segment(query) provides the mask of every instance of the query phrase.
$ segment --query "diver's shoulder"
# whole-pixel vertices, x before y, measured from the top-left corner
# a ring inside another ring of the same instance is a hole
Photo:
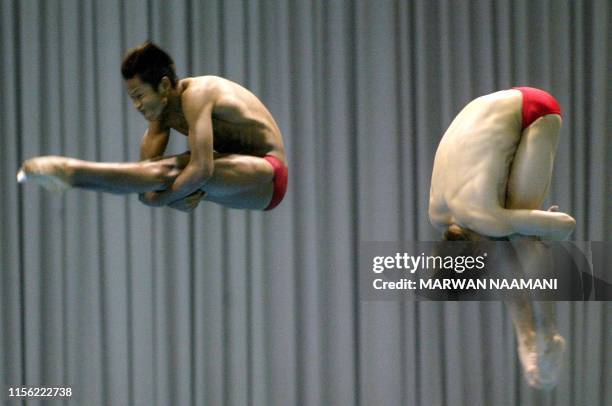
[[[223,85],[227,80],[223,78],[217,76],[209,75],[200,76],[184,78],[179,81],[179,85],[183,88],[183,91],[194,92],[206,90],[209,91],[219,87]]]
[[[197,103],[205,103],[209,101],[215,102],[224,91],[224,87],[222,80],[222,78],[214,76],[199,76],[182,79],[178,84],[182,87],[181,96],[182,102],[188,104]]]

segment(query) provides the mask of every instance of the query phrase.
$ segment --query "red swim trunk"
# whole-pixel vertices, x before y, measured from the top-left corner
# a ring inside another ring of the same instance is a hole
[[[522,130],[527,127],[540,117],[550,114],[557,114],[561,115],[561,109],[556,99],[548,93],[540,89],[528,87],[514,87],[513,89],[519,90],[522,94],[523,98],[522,107]]]
[[[282,200],[285,194],[287,189],[288,177],[288,169],[282,161],[276,157],[271,155],[267,155],[263,157],[271,164],[274,169],[274,174],[273,183],[274,185],[272,198],[269,204],[264,210],[270,210],[276,207]]]

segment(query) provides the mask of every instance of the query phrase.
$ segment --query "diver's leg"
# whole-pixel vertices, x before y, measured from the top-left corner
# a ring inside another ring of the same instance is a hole
[[[481,234],[493,237],[500,237],[516,234],[528,236],[537,236],[543,239],[562,240],[572,232],[575,226],[575,220],[567,214],[559,212],[541,210],[541,205],[549,188],[561,124],[561,117],[557,114],[549,114],[539,118],[523,130],[508,175],[504,207],[497,206],[484,209],[480,207],[475,209],[462,205],[452,208],[458,219],[467,227]]]
[[[522,229],[535,228],[551,230],[550,234],[555,234],[555,228],[566,230],[553,239],[562,239],[573,230],[575,223],[570,216],[553,211],[543,212],[539,210],[549,188],[562,118],[554,113],[540,118],[524,130],[512,164],[507,185],[506,208],[513,213],[513,219]],[[554,310],[555,303],[533,301],[523,298],[518,298],[507,303],[513,320],[517,336],[519,356],[528,382],[531,386],[544,388],[555,386],[562,365],[565,343],[556,326]],[[537,277],[537,272],[551,264],[552,259],[548,250],[536,238],[516,235],[511,237],[522,269],[527,277]],[[524,234],[531,234],[528,229]]]
[[[561,212],[541,210],[541,206],[549,187],[552,175],[555,155],[562,121],[560,116],[556,114],[549,114],[539,118],[523,131],[510,170],[508,178],[504,216],[517,234],[538,236],[544,239],[560,240],[565,238],[574,230],[575,222],[571,216]]]
[[[555,318],[555,302],[534,301],[528,291],[511,298],[506,302],[512,318],[517,338],[519,358],[523,367],[526,379],[531,386],[539,388],[549,388],[554,386],[557,382],[564,358],[565,341],[558,331]],[[515,266],[518,266],[523,277],[530,278],[550,277],[554,270],[549,247],[534,237],[520,236],[511,236],[511,243],[516,254],[517,262]]]
[[[565,341],[557,330],[554,313],[554,302],[534,302],[529,291],[519,291],[504,297],[504,302],[509,310],[517,338],[519,358],[523,368],[527,382],[534,387],[543,389],[553,387],[557,382],[562,365],[565,346]],[[550,273],[552,269],[552,261],[547,247],[535,237],[523,236],[512,236],[508,242],[497,242],[488,249],[490,261],[487,266],[488,275],[509,279],[539,277],[539,273]],[[486,241],[488,237],[452,224],[444,235],[446,240]]]
[[[32,180],[51,190],[59,190],[74,187],[117,194],[140,193],[164,189],[174,180],[189,161],[189,154],[183,154],[170,157],[165,157],[150,161],[123,163],[105,163],[86,161],[71,158],[56,156],[45,156],[35,158],[25,161],[18,175],[18,181],[23,182]]]
[[[547,389],[556,385],[563,363],[565,348],[565,341],[558,331],[555,323],[554,312],[554,302],[542,302],[532,301],[527,298],[519,296],[505,301],[511,316],[517,338],[519,359],[522,365],[525,377],[529,385],[538,388]]]
[[[214,168],[213,175],[202,188],[206,192],[204,199],[213,202],[232,208],[261,210],[267,207],[272,198],[274,187],[275,170],[269,161],[261,157],[233,154],[215,154]]]
[[[101,163],[56,156],[47,156],[30,159],[24,163],[18,175],[20,182],[32,180],[51,190],[58,190],[74,187],[117,194],[140,193],[162,190],[169,186],[188,163],[190,156],[188,152],[183,154],[146,161],[126,163]],[[270,157],[265,158],[245,155],[215,153],[213,175],[201,189],[206,193],[203,199],[233,208],[261,210],[268,207],[274,192],[275,169],[270,162]]]
[[[513,160],[508,179],[506,201],[505,208],[510,209],[539,209],[546,195],[551,180],[555,155],[562,121],[560,116],[556,114],[550,114],[539,118],[523,131]]]

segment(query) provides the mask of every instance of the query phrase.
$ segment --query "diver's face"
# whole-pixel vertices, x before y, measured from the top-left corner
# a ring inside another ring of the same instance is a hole
[[[147,121],[154,121],[160,118],[167,104],[167,98],[163,97],[148,83],[143,82],[137,75],[125,81],[128,94],[132,101],[134,107],[144,116]]]

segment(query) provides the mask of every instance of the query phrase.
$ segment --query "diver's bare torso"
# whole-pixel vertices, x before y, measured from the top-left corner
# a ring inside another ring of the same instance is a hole
[[[477,98],[468,104],[455,118],[441,140],[435,156],[431,183],[429,213],[432,224],[440,230],[445,230],[451,223],[466,227],[463,220],[455,215],[465,210],[455,210],[459,205],[471,207],[473,211],[485,212],[491,209],[505,206],[508,175],[521,135],[521,116],[522,96],[518,90],[504,90]]]
[[[230,153],[257,156],[273,155],[285,163],[285,155],[280,130],[270,112],[256,96],[240,85],[224,78],[213,76],[201,76],[179,80],[179,85],[183,93],[190,92],[190,100],[204,100],[213,99],[212,117],[214,150],[219,153]],[[181,111],[174,114],[168,114],[159,125],[165,127],[171,128],[185,135],[189,134],[189,125]],[[186,102],[185,97],[181,97],[182,103]]]

